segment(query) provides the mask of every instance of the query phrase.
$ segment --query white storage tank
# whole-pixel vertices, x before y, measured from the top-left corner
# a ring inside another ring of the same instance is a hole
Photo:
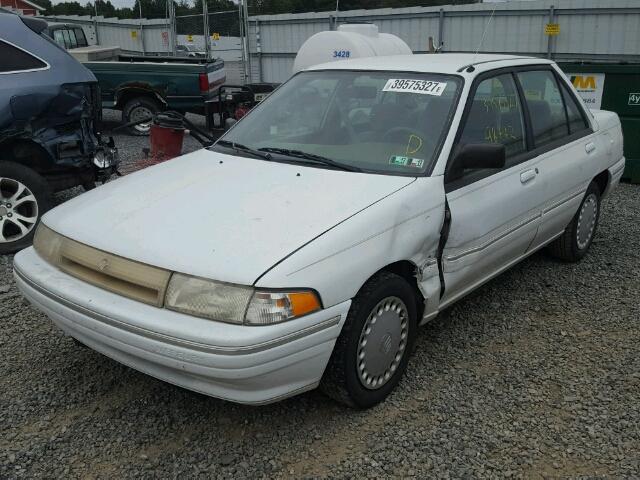
[[[379,33],[377,25],[362,23],[341,24],[336,31],[327,31],[318,33],[309,38],[298,51],[294,62],[293,73],[314,65],[353,58],[394,55],[412,54],[411,50],[405,42],[395,35],[383,33]]]

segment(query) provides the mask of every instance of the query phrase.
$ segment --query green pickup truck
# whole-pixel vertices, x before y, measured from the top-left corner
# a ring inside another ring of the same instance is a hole
[[[174,110],[185,113],[205,114],[205,102],[215,100],[218,88],[227,80],[223,60],[208,60],[203,58],[146,56],[120,54],[120,47],[89,46],[81,26],[63,23],[49,23],[45,33],[53,40],[93,72],[99,83],[103,108],[121,110],[123,124],[148,118],[159,111]],[[148,135],[150,127],[150,123],[140,123],[128,128],[133,135]]]
[[[116,60],[100,61],[83,61],[84,65],[91,70],[98,80],[101,91],[102,107],[121,110],[123,124],[151,117],[155,113],[164,110],[204,114],[205,102],[213,98],[217,90],[225,81],[226,77],[223,60],[208,60],[198,58],[170,57],[147,57],[127,55],[117,55]],[[129,128],[130,133],[137,135],[147,135],[151,124],[141,123]],[[76,52],[82,49],[76,49],[71,52],[77,58]]]

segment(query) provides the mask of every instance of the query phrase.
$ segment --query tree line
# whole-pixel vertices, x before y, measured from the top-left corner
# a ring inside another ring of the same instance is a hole
[[[35,2],[45,8],[45,15],[96,15],[126,19],[139,17],[140,7],[144,18],[165,18],[167,10],[167,0],[136,0],[131,7],[115,7],[110,0],[97,0],[83,4],[76,1],[66,1],[54,4],[49,0],[35,0]],[[249,0],[248,8],[251,15],[332,11],[336,9],[336,0]],[[340,0],[340,10],[384,8],[390,7],[431,6],[450,4],[478,3],[480,0]],[[202,0],[189,1],[185,0],[174,0],[176,15],[198,14],[202,12]],[[208,0],[207,4],[209,12],[218,12],[238,9],[237,4],[230,0]]]

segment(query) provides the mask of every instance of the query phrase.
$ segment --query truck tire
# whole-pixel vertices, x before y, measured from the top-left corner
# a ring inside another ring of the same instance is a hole
[[[343,328],[337,340],[328,365],[321,381],[320,388],[326,395],[348,406],[355,408],[369,408],[383,401],[394,389],[403,375],[415,342],[417,327],[417,311],[414,290],[401,276],[388,272],[381,272],[372,277],[360,290],[353,301]]]
[[[579,207],[571,222],[566,228],[562,235],[552,242],[547,249],[552,256],[566,262],[577,262],[585,256],[589,249],[596,234],[599,219],[601,198],[600,197],[600,190],[598,186],[595,182],[591,182]]]
[[[129,123],[136,120],[141,120],[146,118],[155,116],[161,109],[159,103],[150,98],[142,96],[128,100],[123,109],[122,116],[123,124]],[[149,135],[151,124],[151,122],[130,126],[127,130],[131,135],[142,136]]]
[[[11,162],[0,161],[0,254],[13,253],[28,246],[32,243],[36,228],[42,215],[52,207],[52,191],[46,180],[39,174],[30,168]]]

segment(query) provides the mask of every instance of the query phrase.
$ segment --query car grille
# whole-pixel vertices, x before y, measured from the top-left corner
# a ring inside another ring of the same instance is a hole
[[[163,306],[166,289],[171,275],[170,271],[137,262],[93,248],[60,235],[41,224],[34,240],[34,247],[40,255],[59,269],[72,276],[92,285],[135,300],[159,307]],[[49,245],[56,244],[55,252]]]

